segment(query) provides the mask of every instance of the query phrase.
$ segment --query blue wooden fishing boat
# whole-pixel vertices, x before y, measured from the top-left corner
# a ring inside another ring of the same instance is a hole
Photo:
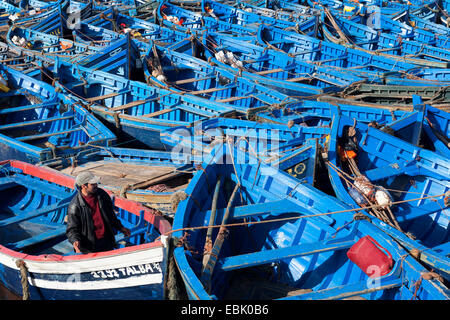
[[[56,93],[55,88],[48,84],[30,77],[20,72],[5,66],[0,66],[0,70],[2,78],[2,90],[0,98],[3,102],[3,106],[0,110],[0,132],[1,160],[10,159],[16,159],[34,163],[49,159],[69,157],[82,150],[92,148],[90,145],[107,146],[115,141],[116,136],[110,131],[97,119],[81,106],[76,100],[62,94]]]
[[[151,210],[135,202],[118,197],[112,197],[115,212],[124,226],[131,230],[129,238],[118,232],[115,239],[119,245],[117,249],[98,253],[75,254],[65,234],[66,229],[65,218],[70,201],[74,195],[74,178],[48,168],[38,167],[21,161],[11,160],[1,162],[0,185],[3,202],[0,208],[0,277],[2,285],[12,293],[25,299],[51,300],[108,299],[163,299],[167,257],[164,243],[155,239],[171,230],[169,222],[160,216],[155,215]]]
[[[282,51],[300,60],[318,65],[329,66],[344,74],[348,73],[365,78],[372,82],[378,82],[387,75],[393,79],[396,75],[389,72],[395,71],[399,72],[398,77],[416,67],[419,62],[413,59],[405,59],[401,61],[383,56],[375,55],[371,52],[354,49],[338,44],[326,41],[322,41],[314,38],[272,27],[263,25],[259,28],[257,36],[258,44]],[[427,64],[445,67],[448,63],[426,61]]]
[[[276,104],[289,105],[297,101],[277,91],[256,83],[245,77],[236,77],[234,73],[220,67],[214,66],[203,60],[159,46],[153,45],[148,50],[143,60],[143,67],[147,82],[151,85],[154,85],[184,94],[189,94],[210,100],[231,105],[234,108],[251,112],[256,108],[266,108]]]
[[[327,19],[322,26],[325,37],[330,41],[336,43],[343,43],[349,46],[356,46],[369,52],[378,54],[389,58],[425,66],[446,68],[450,57],[448,51],[450,44],[441,48],[426,45],[417,41],[405,40],[393,35],[375,30],[373,28],[342,18],[334,16],[329,11],[325,11]]]
[[[203,45],[205,58],[224,68],[225,68],[241,76],[247,77],[262,84],[292,96],[301,96],[334,91],[363,79],[351,74],[346,74],[325,66],[317,66],[300,60],[295,57],[288,56],[286,53],[273,50],[260,46],[212,32],[207,32],[200,39]],[[172,47],[171,49],[182,52],[183,48]]]
[[[224,115],[243,114],[239,110],[235,110],[226,104],[210,101],[190,95],[180,95],[169,90],[146,85],[142,82],[129,80],[112,74],[75,65],[71,65],[63,61],[59,61],[53,66],[51,77],[59,79],[55,86],[82,99],[86,108],[92,111],[118,129],[123,136],[124,141],[130,141],[135,140],[152,149],[165,149],[160,140],[160,131],[174,126],[191,126],[193,122],[203,119]]]
[[[449,114],[446,112],[422,103],[421,97],[413,94],[413,102],[411,106],[403,110],[399,110],[395,108],[370,107],[366,105],[357,105],[345,104],[347,100],[334,101],[334,104],[318,101],[311,101],[305,100],[289,107],[277,108],[271,108],[271,110],[263,110],[255,113],[255,118],[259,121],[289,125],[298,124],[310,126],[330,126],[334,116],[339,114],[380,129],[415,145],[420,145],[425,148],[436,152],[447,157],[449,156],[449,147],[448,143],[449,131]]]
[[[316,139],[323,145],[326,137],[329,133],[330,128],[318,126],[310,127],[303,126],[267,123],[260,123],[253,121],[239,119],[223,118],[215,118],[197,122],[191,128],[178,127],[165,130],[161,134],[161,139],[168,147],[177,148],[176,152],[180,152],[189,154],[195,152],[209,154],[216,145],[230,143],[235,146],[239,146],[239,149],[257,155],[270,158],[272,153],[279,152],[287,149],[291,150],[296,147],[302,144],[308,139]]]
[[[338,198],[353,206],[369,206],[367,212],[401,232],[402,236],[397,241],[410,243],[414,240],[418,247],[427,247],[426,257],[433,257],[433,262],[428,265],[448,279],[449,274],[448,247],[450,233],[448,231],[449,221],[447,196],[450,186],[448,179],[450,171],[449,159],[431,151],[420,148],[393,136],[344,116],[337,115],[334,119],[330,139],[328,155],[330,180]],[[432,258],[422,260],[425,264]]]
[[[422,103],[421,97],[413,94],[411,106],[401,110],[391,107],[370,106],[356,103],[353,105],[348,103],[346,99],[337,100],[329,99],[333,104],[317,101],[310,101],[306,100],[289,107],[277,108],[271,108],[268,110],[257,111],[254,116],[256,120],[265,122],[289,125],[298,124],[310,126],[330,126],[333,118],[337,114],[352,118],[359,122],[365,123],[380,129],[413,144],[436,152],[446,157],[450,157],[449,150],[449,114],[446,112]]]
[[[85,41],[89,43],[94,43],[97,45],[103,45],[108,44],[111,40],[119,38],[122,35],[129,33],[138,42],[147,42],[151,39],[160,45],[164,45],[185,40],[189,37],[186,33],[157,25],[148,21],[125,15],[114,8],[110,8],[96,15],[86,19],[81,22],[81,28],[73,31],[75,37],[81,41]]]
[[[325,7],[331,10],[338,11],[338,10],[351,12],[354,11],[358,11],[362,14],[364,14],[367,7],[372,6],[378,7],[383,15],[395,15],[410,9],[412,10],[416,10],[426,5],[430,4],[435,0],[404,1],[402,0],[393,2],[391,1],[361,1],[357,2],[349,0],[340,1],[338,0],[320,0],[316,1],[306,0],[310,7],[317,8],[321,8]],[[286,0],[278,0],[283,2]],[[356,6],[356,10],[354,9]]]
[[[196,300],[249,299],[343,299],[356,296],[362,299],[448,299],[448,291],[442,283],[434,279],[424,280],[421,272],[428,274],[427,270],[398,246],[387,235],[365,220],[352,220],[351,208],[309,185],[300,183],[288,174],[263,164],[258,167],[249,164],[250,160],[244,161],[235,161],[220,148],[202,165],[202,170],[197,172],[186,190],[186,199],[180,202],[173,224],[174,257],[190,299]],[[371,236],[393,259],[392,268],[385,274],[380,272],[370,278],[366,272],[348,258],[347,253],[364,236]],[[415,288],[417,283],[421,283],[420,289]]]

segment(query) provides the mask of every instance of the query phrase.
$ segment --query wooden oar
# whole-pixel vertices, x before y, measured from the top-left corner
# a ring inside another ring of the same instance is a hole
[[[217,208],[217,203],[220,189],[222,180],[222,176],[219,176],[216,185],[213,197],[212,204],[210,219],[209,224],[209,228],[207,229],[207,233],[204,247],[204,251],[205,253],[203,257],[203,270],[206,268],[212,248],[212,239],[211,241],[212,236],[213,226],[215,221]]]
[[[211,283],[213,271],[214,269],[224,241],[226,237],[227,231],[226,227],[221,226],[218,234],[215,240],[214,245],[209,256],[205,267],[203,268],[200,279],[204,286],[206,291],[209,293],[211,292]],[[235,197],[240,186],[239,184],[236,184],[232,194],[227,205],[226,211],[224,216],[222,220],[222,225],[226,225],[231,210],[230,210]]]

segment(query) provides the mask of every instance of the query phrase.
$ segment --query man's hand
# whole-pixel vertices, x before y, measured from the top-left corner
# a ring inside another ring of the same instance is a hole
[[[76,253],[81,253],[80,246],[80,241],[76,241],[73,243],[73,247]]]
[[[121,229],[121,231],[126,237],[130,236],[131,233],[129,229],[124,227]]]

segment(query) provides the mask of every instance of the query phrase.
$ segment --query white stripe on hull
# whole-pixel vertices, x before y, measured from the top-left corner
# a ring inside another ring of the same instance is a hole
[[[102,257],[95,257],[88,259],[84,259],[68,261],[42,261],[24,260],[29,273],[50,274],[72,274],[101,271],[104,270],[126,268],[126,267],[153,263],[160,263],[163,259],[163,246],[149,248],[136,251],[132,251],[119,254],[111,254],[110,256]],[[3,253],[0,253],[0,263],[12,269],[19,270],[15,263],[17,259]]]

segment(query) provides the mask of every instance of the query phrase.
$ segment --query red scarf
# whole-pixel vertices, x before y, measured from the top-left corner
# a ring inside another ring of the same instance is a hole
[[[82,195],[84,200],[85,200],[91,210],[94,227],[95,236],[98,240],[99,239],[103,238],[105,233],[105,228],[102,216],[100,210],[98,200],[96,195],[92,195],[88,196]]]

